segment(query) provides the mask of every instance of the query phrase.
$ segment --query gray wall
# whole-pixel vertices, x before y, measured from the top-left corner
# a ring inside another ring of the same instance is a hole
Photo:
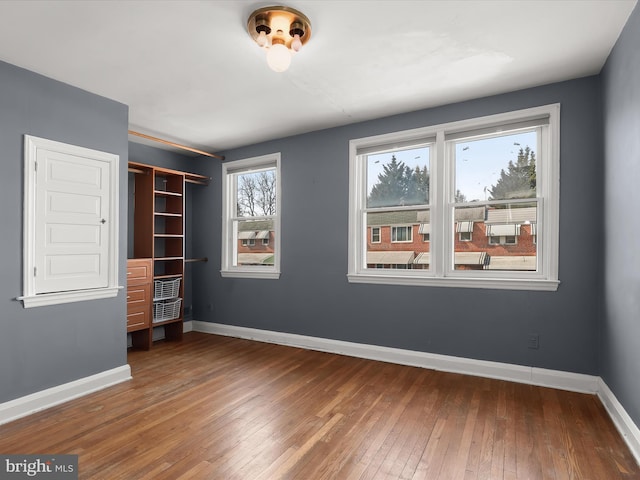
[[[279,280],[228,279],[220,277],[221,173],[220,161],[208,170],[214,178],[213,188],[194,194],[194,218],[200,229],[193,236],[194,245],[214,260],[194,274],[194,319],[369,344],[597,375],[598,324],[600,311],[602,234],[599,227],[602,214],[602,145],[599,77],[591,77],[312,133],[224,152],[228,161],[276,152],[282,152],[282,274]],[[350,139],[498,113],[557,102],[561,103],[561,213],[559,275],[562,282],[557,292],[540,292],[351,284],[347,283],[348,181],[348,143]],[[527,333],[540,334],[540,350],[527,349]]]
[[[0,224],[2,228],[0,241],[0,403],[38,391],[121,366],[126,364],[126,306],[124,293],[119,294],[116,298],[26,309],[14,298],[22,295],[23,135],[27,134],[117,154],[120,158],[120,185],[126,185],[128,107],[0,61],[0,163],[2,170],[0,177]],[[119,248],[122,253],[119,264],[120,285],[124,284],[126,276],[126,188],[120,188],[120,235]]]
[[[605,310],[601,330],[601,375],[636,424],[640,425],[640,252],[639,248],[640,230],[640,51],[640,7],[636,6],[606,64],[602,73],[603,89],[605,179],[604,183],[605,201],[605,241],[604,258],[606,267],[604,274]]]

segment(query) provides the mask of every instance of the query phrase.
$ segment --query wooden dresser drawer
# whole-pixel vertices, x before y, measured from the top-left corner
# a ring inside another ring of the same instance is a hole
[[[148,283],[150,284],[152,279],[152,259],[129,259],[127,262],[127,285],[138,285]]]
[[[127,330],[132,331],[142,328],[146,328],[150,325],[151,309],[151,284],[148,283],[143,285],[130,285],[127,289]]]
[[[138,305],[145,305],[149,306],[151,301],[151,284],[145,284],[143,285],[132,285],[127,287],[127,302],[128,308]]]
[[[143,308],[129,308],[127,315],[127,331],[133,331],[141,329],[148,328],[150,324],[150,309],[147,307]]]

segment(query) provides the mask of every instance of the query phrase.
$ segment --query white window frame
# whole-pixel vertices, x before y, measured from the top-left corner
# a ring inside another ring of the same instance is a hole
[[[469,242],[473,241],[473,233],[471,232],[459,232],[458,235],[458,240],[461,242]],[[467,234],[468,236],[468,238],[464,238]]]
[[[281,156],[279,152],[235,161],[222,163],[222,205],[223,209],[222,226],[221,277],[268,279],[279,279],[280,275],[281,241],[280,229],[281,219]],[[268,217],[237,217],[235,212],[237,197],[234,181],[236,174],[256,172],[275,168],[276,173],[276,214]],[[234,265],[234,259],[237,254],[237,240],[234,236],[233,222],[237,220],[247,220],[252,218],[257,219],[268,218],[273,220],[274,246],[274,262],[272,266],[245,265]]]
[[[413,225],[393,225],[389,228],[391,228],[391,243],[413,243]],[[398,228],[406,229],[408,240],[394,240],[394,237],[397,237],[397,232],[396,234]]]
[[[381,227],[379,226],[372,226],[371,229],[371,241],[372,245],[374,243],[376,244],[381,243]],[[374,230],[378,231],[377,232],[377,236],[378,240],[374,240]]]
[[[123,287],[118,285],[119,203],[119,155],[95,150],[28,135],[24,135],[24,196],[23,229],[23,295],[16,298],[23,302],[24,308],[36,307],[115,297]],[[106,163],[109,174],[109,192],[108,219],[104,223],[109,230],[107,236],[108,245],[106,249],[107,261],[107,283],[105,287],[82,289],[68,289],[62,288],[58,291],[46,293],[38,293],[35,279],[36,263],[41,247],[36,240],[37,226],[44,222],[37,207],[37,183],[39,151],[52,151]]]
[[[438,286],[471,288],[554,291],[558,289],[560,162],[560,103],[537,107],[410,130],[350,140],[349,148],[350,163],[348,280],[353,283]],[[537,196],[529,201],[536,201],[538,206],[537,271],[526,271],[455,270],[453,255],[455,176],[451,143],[445,139],[445,135],[484,130],[506,131],[521,122],[530,123],[544,118],[546,125],[538,127],[537,164]],[[429,269],[412,269],[399,273],[394,269],[366,269],[366,204],[367,188],[366,155],[357,152],[370,153],[397,145],[405,146],[414,140],[418,144],[424,144],[424,138],[436,137],[431,145],[432,159],[430,170],[430,208],[432,225],[447,226],[433,229],[430,239],[431,264]]]

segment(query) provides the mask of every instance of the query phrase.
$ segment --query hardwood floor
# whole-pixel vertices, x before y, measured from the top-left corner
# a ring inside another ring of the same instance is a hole
[[[4,454],[79,454],[80,479],[172,479],[256,480],[457,479],[591,479],[595,480],[640,479],[640,469],[596,396],[410,367],[193,332],[185,335],[183,342],[155,344],[151,351],[128,353],[134,379],[0,427],[0,452]]]

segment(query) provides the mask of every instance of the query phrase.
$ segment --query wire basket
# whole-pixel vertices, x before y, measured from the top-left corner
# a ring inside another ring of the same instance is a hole
[[[170,280],[154,280],[154,301],[157,300],[177,298],[179,296],[180,284],[181,279],[180,277]]]
[[[161,322],[176,319],[180,317],[182,298],[177,299],[172,301],[161,301],[153,303],[153,323]]]

